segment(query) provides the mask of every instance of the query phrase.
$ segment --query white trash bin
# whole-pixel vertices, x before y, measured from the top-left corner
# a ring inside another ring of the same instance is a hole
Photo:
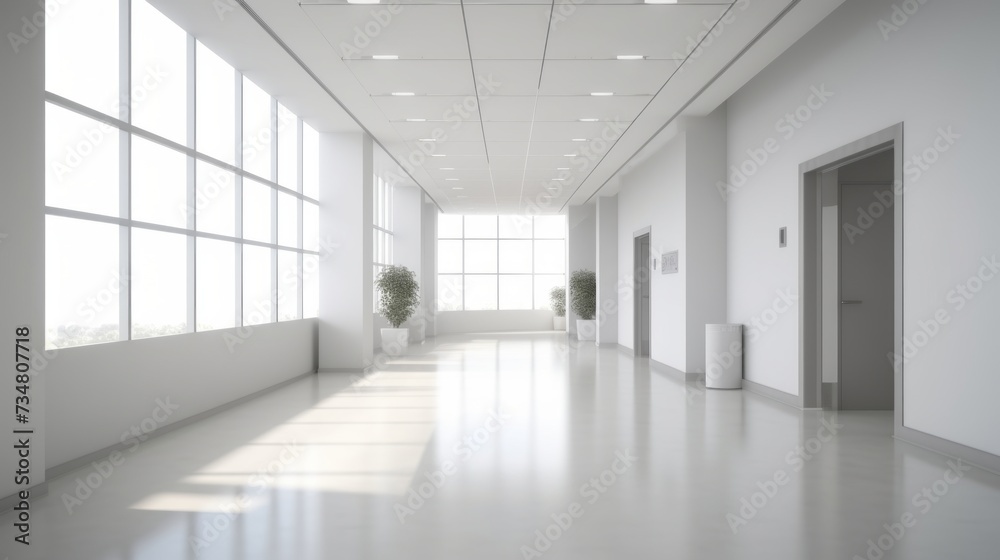
[[[742,369],[743,353],[742,324],[706,324],[706,387],[714,389],[741,389],[743,373]]]

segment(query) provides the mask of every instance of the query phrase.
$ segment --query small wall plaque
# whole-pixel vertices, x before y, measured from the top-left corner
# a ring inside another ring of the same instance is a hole
[[[679,262],[678,251],[674,251],[662,254],[661,274],[670,274],[677,273],[678,271]]]

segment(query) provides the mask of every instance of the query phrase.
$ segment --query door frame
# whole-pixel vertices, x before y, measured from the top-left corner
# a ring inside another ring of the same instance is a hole
[[[633,232],[633,344],[633,357],[651,357],[651,328],[652,292],[650,284],[649,313],[650,348],[648,354],[644,356],[641,352],[641,331],[640,327],[642,298],[641,297],[639,279],[639,263],[640,239],[645,236],[649,236],[651,242],[651,225]],[[650,268],[649,275],[649,282],[651,282],[652,272]]]
[[[799,321],[799,399],[801,408],[808,409],[822,408],[822,223],[821,172],[846,165],[889,149],[893,149],[894,227],[894,323],[893,343],[895,355],[903,355],[903,270],[904,224],[903,123],[901,122],[800,164],[799,169]],[[903,365],[894,368],[894,432],[898,436],[903,428]]]

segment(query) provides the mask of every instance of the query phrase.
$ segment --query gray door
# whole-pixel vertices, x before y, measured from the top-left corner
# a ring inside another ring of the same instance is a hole
[[[635,330],[635,355],[640,356],[650,356],[650,284],[651,280],[650,257],[650,239],[648,233],[635,239],[635,267],[636,289]]]
[[[840,408],[847,410],[892,410],[894,399],[894,371],[888,356],[893,350],[894,322],[894,223],[891,185],[847,184],[841,186],[840,214],[841,218],[840,249],[840,371],[839,376]]]

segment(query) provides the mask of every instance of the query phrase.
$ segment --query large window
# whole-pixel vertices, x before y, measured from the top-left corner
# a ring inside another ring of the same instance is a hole
[[[144,0],[95,0],[67,6],[46,25],[46,300],[47,346],[58,348],[316,317],[319,260],[317,182],[318,135],[283,105]]]
[[[437,251],[438,273],[437,308],[442,311],[463,310],[516,310],[549,309],[549,293],[553,287],[565,286],[565,217],[558,215],[534,216],[468,216],[441,214],[438,218],[438,244]]]

